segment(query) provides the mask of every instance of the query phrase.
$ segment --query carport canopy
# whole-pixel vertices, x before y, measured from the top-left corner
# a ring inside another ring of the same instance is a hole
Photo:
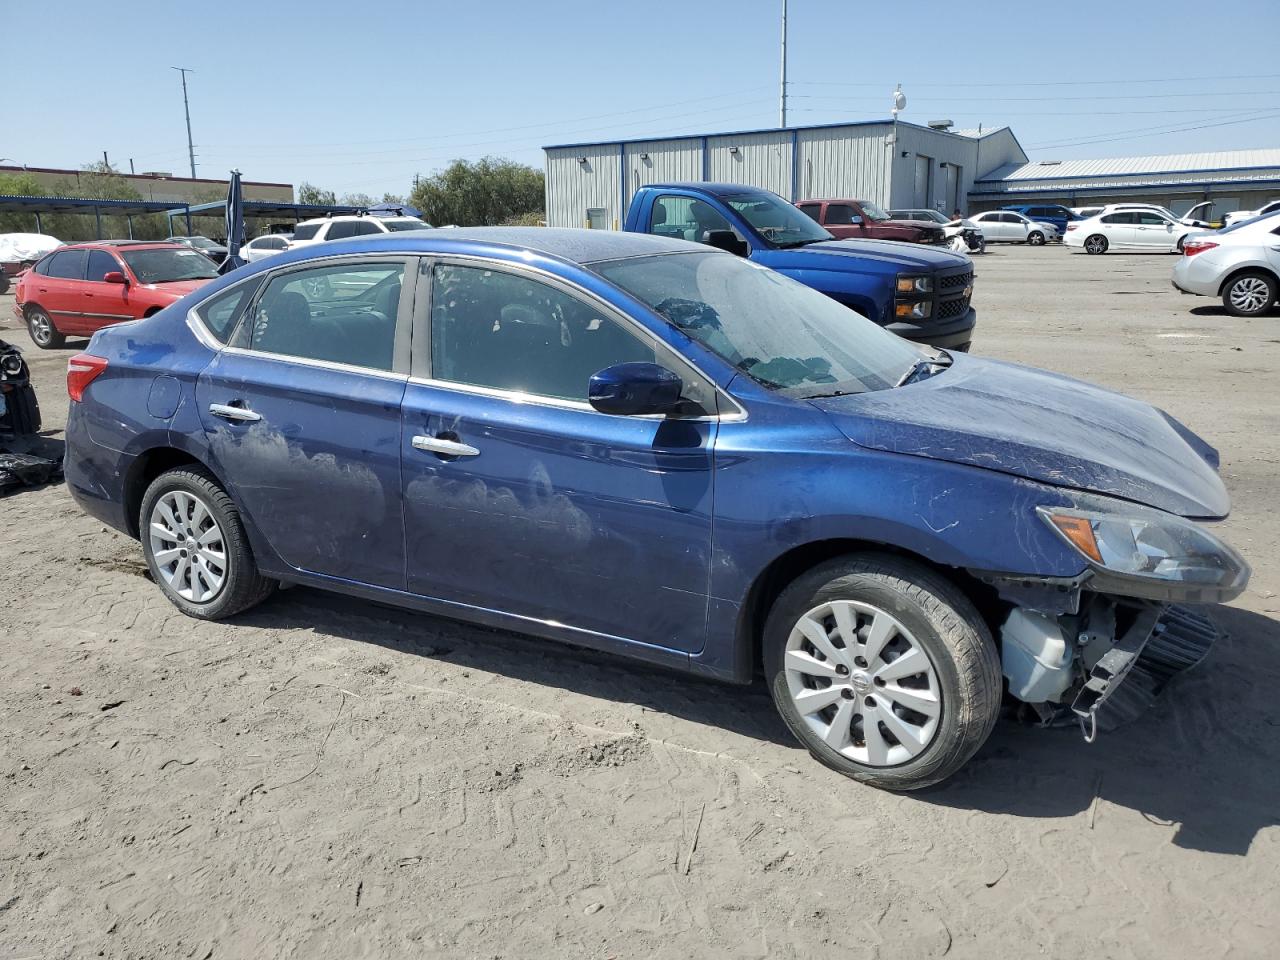
[[[6,195],[0,195],[0,213],[23,213],[35,215],[36,233],[43,233],[41,215],[63,213],[95,216],[97,239],[103,239],[101,218],[103,214],[124,216],[128,219],[129,236],[132,240],[132,217],[145,214],[162,213],[185,209],[186,204],[173,202],[113,199]]]
[[[244,219],[273,219],[292,220],[296,223],[303,220],[334,215],[349,215],[359,213],[362,208],[354,206],[292,203],[277,201],[251,200],[246,199],[242,203]],[[173,235],[173,218],[186,216],[188,235],[191,231],[191,217],[216,217],[221,220],[226,220],[226,200],[212,202],[185,207],[180,205],[167,211],[170,224],[170,234]]]

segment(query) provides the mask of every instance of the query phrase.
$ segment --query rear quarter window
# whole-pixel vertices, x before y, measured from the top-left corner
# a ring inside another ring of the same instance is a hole
[[[258,286],[257,282],[246,282],[226,290],[208,299],[196,309],[196,313],[206,328],[216,339],[225,344],[229,341],[237,322]]]

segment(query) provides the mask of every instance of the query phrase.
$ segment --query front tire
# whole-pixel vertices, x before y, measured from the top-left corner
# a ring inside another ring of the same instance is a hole
[[[1091,255],[1097,255],[1104,254],[1107,250],[1109,246],[1109,242],[1105,236],[1095,234],[1087,238],[1084,243],[1084,248],[1087,253]]]
[[[1230,314],[1240,317],[1256,317],[1268,311],[1277,302],[1277,284],[1275,278],[1260,271],[1249,271],[1232,278],[1223,289],[1222,296],[1223,305]]]
[[[268,597],[278,584],[259,575],[237,508],[227,494],[202,467],[185,467],[163,473],[152,482],[143,497],[139,518],[139,530],[145,558],[153,580],[179,610],[191,617],[208,620],[221,620],[250,608]]]
[[[1045,241],[1045,235],[1039,231],[1032,231],[1027,238],[1027,243],[1032,246],[1037,246],[1044,245]]]
[[[53,349],[62,347],[65,343],[65,336],[58,331],[49,315],[42,309],[38,307],[31,307],[25,312],[29,335],[36,346],[42,349]]]
[[[817,760],[848,777],[889,790],[917,790],[945,780],[966,763],[988,738],[997,717],[1002,689],[1000,658],[989,630],[969,600],[952,584],[925,566],[890,555],[868,554],[835,559],[803,575],[783,591],[770,612],[764,631],[764,665],[774,701],[788,727]]]

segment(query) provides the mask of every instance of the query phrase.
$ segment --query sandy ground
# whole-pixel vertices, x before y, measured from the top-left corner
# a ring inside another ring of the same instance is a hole
[[[1236,321],[1210,301],[1176,296],[1167,283],[1172,257],[1072,255],[1062,249],[1001,248],[978,260],[979,352],[1086,377],[1161,405],[1218,444],[1236,509],[1227,531],[1256,568],[1251,590],[1218,616],[1230,635],[1143,720],[1088,747],[1076,733],[1002,725],[972,763],[948,785],[909,797],[877,792],[825,771],[789,740],[763,689],[722,687],[536,641],[297,589],[228,624],[205,624],[180,617],[145,577],[139,546],[82,515],[60,485],[0,499],[0,824],[0,960],[22,957],[594,957],[955,957],[1256,958],[1280,956],[1279,600],[1280,318]],[[64,351],[39,352],[10,318],[11,297],[0,298],[0,335],[26,348],[52,431],[65,422]]]

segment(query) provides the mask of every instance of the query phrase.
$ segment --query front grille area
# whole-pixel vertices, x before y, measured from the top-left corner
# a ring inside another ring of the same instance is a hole
[[[938,306],[934,319],[943,320],[963,315],[968,310],[969,304],[969,297],[961,297],[956,299],[941,302]]]
[[[969,286],[973,280],[973,271],[971,270],[960,274],[956,274],[939,278],[938,285],[940,290],[947,290]]]

